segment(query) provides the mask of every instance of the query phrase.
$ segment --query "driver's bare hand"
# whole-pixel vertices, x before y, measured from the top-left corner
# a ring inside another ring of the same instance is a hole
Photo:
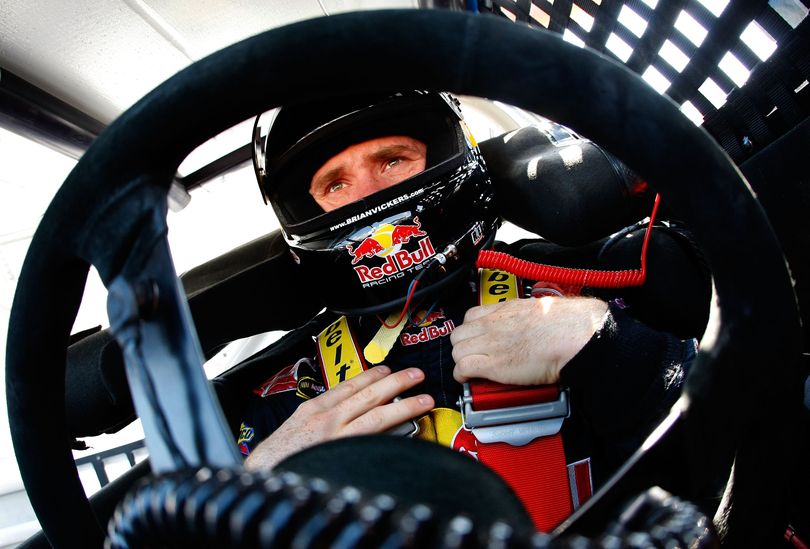
[[[269,437],[250,453],[245,462],[246,468],[254,470],[269,470],[286,457],[305,448],[330,440],[348,436],[381,433],[397,425],[426,413],[435,406],[431,396],[424,394],[406,398],[391,403],[392,399],[424,380],[424,373],[417,368],[410,368],[393,374],[387,366],[376,366],[312,399],[301,404],[293,414]]]
[[[472,308],[466,314],[463,323],[452,332],[453,356],[455,362],[454,377],[461,383],[473,378],[481,378],[506,384],[527,385],[557,383],[563,368],[604,324],[608,307],[605,302],[595,298],[581,297],[550,297],[514,300]]]

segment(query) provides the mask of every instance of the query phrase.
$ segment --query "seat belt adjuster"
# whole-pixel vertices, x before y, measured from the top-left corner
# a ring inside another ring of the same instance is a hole
[[[569,392],[568,388],[561,388],[556,400],[531,404],[474,410],[472,387],[469,383],[464,383],[462,396],[458,400],[464,426],[473,432],[477,440],[483,443],[504,442],[514,446],[522,446],[540,437],[553,435],[559,432],[565,419],[570,416]]]

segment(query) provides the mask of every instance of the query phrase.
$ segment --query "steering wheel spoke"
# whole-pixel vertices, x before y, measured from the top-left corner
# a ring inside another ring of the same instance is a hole
[[[230,431],[203,372],[203,358],[183,292],[175,272],[165,235],[152,243],[152,251],[135,279],[120,274],[109,284],[108,311],[112,330],[123,352],[130,389],[137,412],[142,421],[153,471],[159,473],[206,465],[218,467],[236,467],[241,465],[241,460],[231,439]]]

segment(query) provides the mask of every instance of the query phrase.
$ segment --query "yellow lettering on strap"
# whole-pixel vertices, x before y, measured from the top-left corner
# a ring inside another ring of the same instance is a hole
[[[480,269],[479,274],[479,303],[483,305],[501,302],[513,299],[519,298],[519,284],[516,275],[503,271],[491,269]]]
[[[342,316],[325,328],[316,338],[318,357],[327,389],[331,389],[341,382],[348,380],[366,370],[366,365],[359,353],[357,347],[345,316]]]

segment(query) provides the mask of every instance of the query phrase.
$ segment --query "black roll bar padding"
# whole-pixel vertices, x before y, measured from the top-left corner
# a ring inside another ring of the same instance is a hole
[[[556,244],[567,246],[582,246],[621,230],[650,214],[655,194],[648,186],[620,162],[597,144],[585,139],[569,139],[562,142],[551,141],[539,127],[529,126],[478,143],[496,193],[496,210],[501,217]]]
[[[176,166],[198,144],[255,113],[292,100],[322,96],[325,89],[347,93],[423,87],[498,99],[546,115],[603,145],[659,190],[672,211],[688,223],[705,251],[713,271],[722,315],[714,338],[707,339],[688,382],[684,401],[688,439],[685,461],[692,482],[678,496],[703,498],[712,479],[727,470],[736,451],[734,505],[725,509],[729,536],[739,535],[756,544],[755,532],[771,535],[781,526],[783,497],[786,491],[794,394],[786,392],[795,375],[799,341],[795,299],[781,252],[758,203],[741,182],[737,170],[708,134],[694,127],[668,99],[655,94],[625,67],[561,41],[559,37],[492,18],[459,13],[389,10],[348,14],[302,22],[258,35],[214,54],[176,75],[129,109],[97,139],[68,178],[43,218],[23,267],[11,317],[7,358],[7,392],[13,439],[28,493],[50,540],[55,546],[99,546],[102,535],[84,498],[64,433],[64,351],[91,260],[107,284],[120,273],[130,242],[138,234],[137,215],[99,232],[107,212],[145,172],[150,185],[160,185],[167,193]],[[28,452],[32,440],[54,429],[57,443],[47,452]],[[71,505],[53,505],[55,492]],[[766,292],[750,291],[753,281]]]
[[[278,229],[188,271],[180,276],[204,357],[210,358],[226,344],[237,339],[275,330],[291,330],[304,324],[323,307],[316,294],[305,287]],[[90,437],[105,433],[116,432],[136,418],[120,348],[108,328],[89,334],[76,334],[67,352],[66,399],[68,430],[71,437]],[[238,315],[234,315],[234,303],[240,304]]]

